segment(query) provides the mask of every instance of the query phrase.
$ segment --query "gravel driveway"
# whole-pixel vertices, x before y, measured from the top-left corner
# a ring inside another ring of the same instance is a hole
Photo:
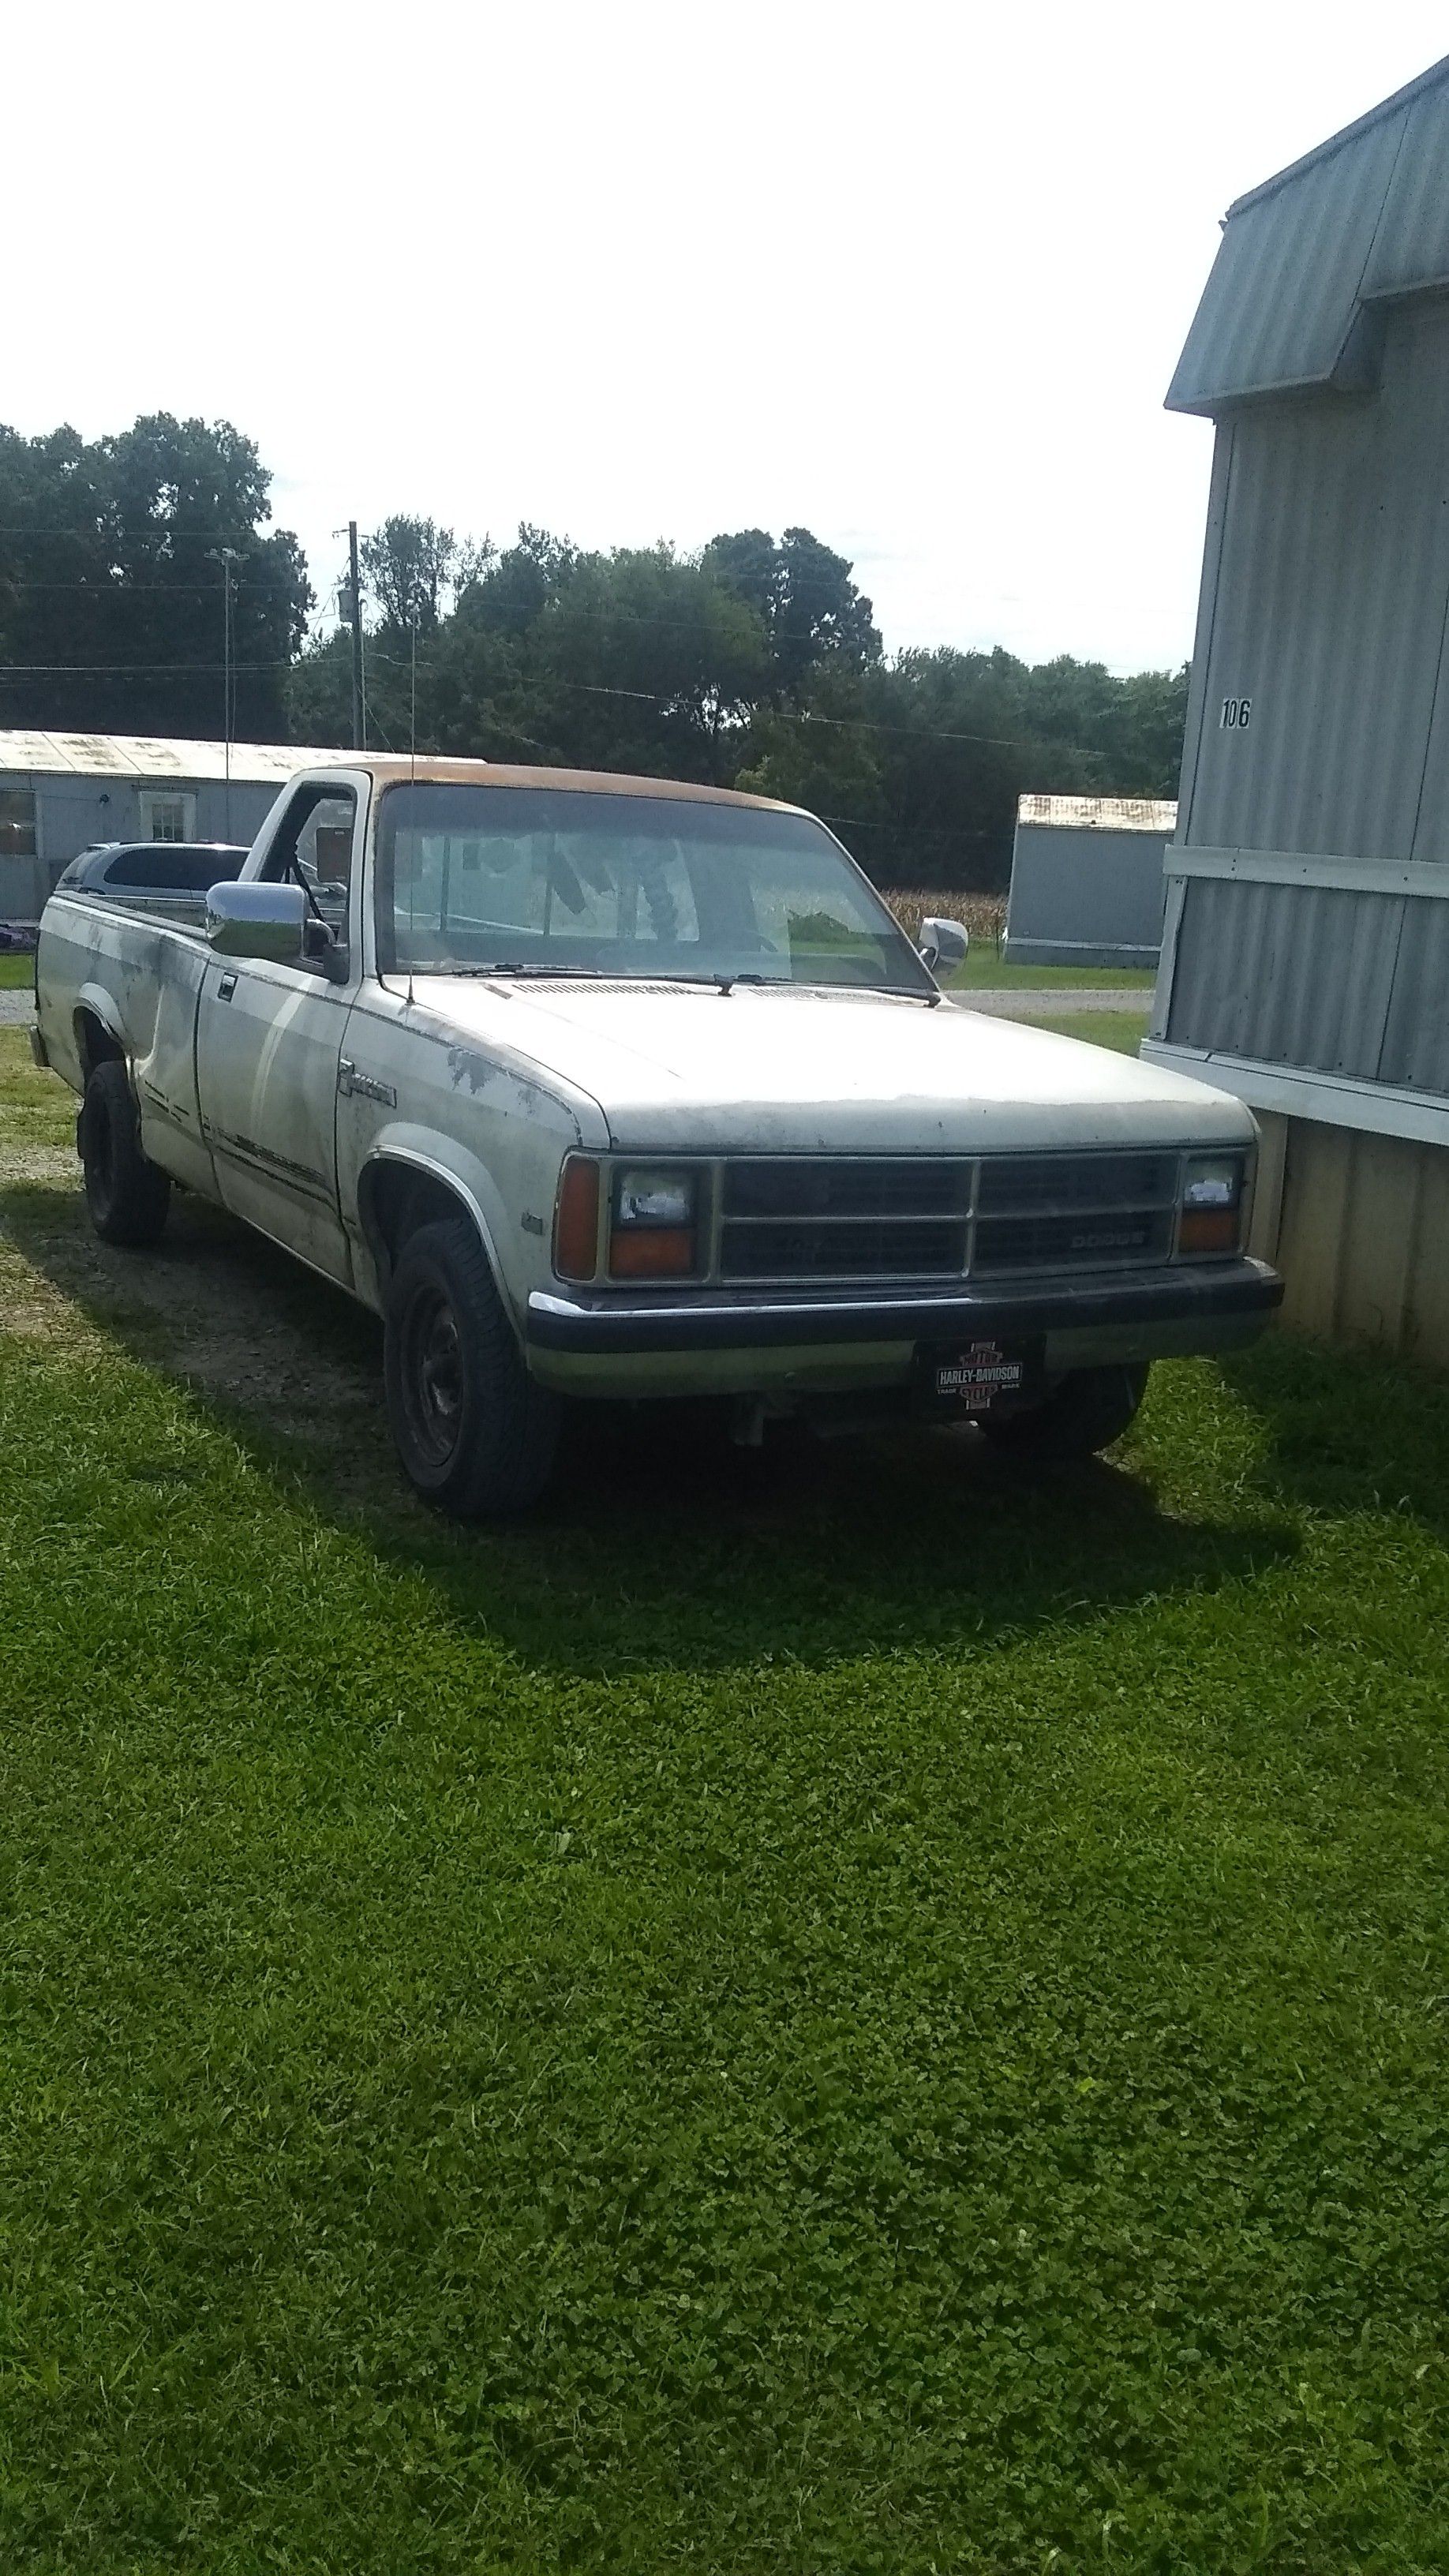
[[[1066,1016],[1080,1012],[1148,1012],[1152,996],[1150,987],[1058,988],[1021,988],[1004,991],[957,991],[949,997],[958,1007],[1009,1019],[1030,1019],[1046,1016]]]

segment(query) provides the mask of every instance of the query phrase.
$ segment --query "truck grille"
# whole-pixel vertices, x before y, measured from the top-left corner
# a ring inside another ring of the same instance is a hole
[[[979,1164],[971,1274],[996,1276],[1040,1269],[1122,1267],[1162,1262],[1170,1257],[1178,1186],[1178,1158],[1173,1154],[992,1157]]]
[[[777,1159],[731,1162],[722,1167],[715,1277],[732,1282],[806,1283],[1009,1276],[1051,1270],[1114,1269],[1163,1263],[1171,1256],[1178,1183],[1176,1154],[1113,1152],[955,1159]]]

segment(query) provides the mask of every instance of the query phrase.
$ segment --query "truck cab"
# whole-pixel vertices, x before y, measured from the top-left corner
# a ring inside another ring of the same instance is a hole
[[[421,1493],[460,1514],[518,1508],[544,1487],[566,1401],[718,1395],[750,1438],[772,1417],[866,1409],[951,1415],[1018,1449],[1057,1455],[1101,1447],[1130,1421],[1153,1357],[1250,1339],[1282,1291],[1245,1249],[1256,1131],[1242,1104],[1195,1082],[958,1007],[827,827],[799,809],[687,782],[362,755],[290,782],[237,879],[211,888],[201,924],[59,889],[41,922],[37,1048],[83,1098],[78,1134],[93,1218],[116,1243],[154,1235],[173,1181],[209,1195],[383,1315],[389,1415],[403,1464]]]

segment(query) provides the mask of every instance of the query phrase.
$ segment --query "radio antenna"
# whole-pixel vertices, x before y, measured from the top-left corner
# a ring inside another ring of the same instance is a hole
[[[410,787],[416,787],[416,702],[418,603],[415,587],[410,602]],[[410,1009],[414,1003],[413,966],[415,941],[414,917],[417,858],[420,843],[415,820],[413,831],[414,858],[409,871],[409,947],[407,1002]]]

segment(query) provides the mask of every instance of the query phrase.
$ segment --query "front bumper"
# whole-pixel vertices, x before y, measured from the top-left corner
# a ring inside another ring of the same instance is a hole
[[[1244,1258],[1129,1274],[1116,1273],[958,1288],[934,1294],[825,1296],[811,1292],[711,1293],[684,1301],[667,1291],[654,1300],[614,1293],[533,1291],[528,1300],[524,1336],[537,1374],[564,1384],[668,1388],[751,1379],[750,1361],[775,1357],[767,1376],[777,1380],[781,1364],[825,1362],[842,1378],[904,1371],[918,1345],[1045,1337],[1047,1366],[1059,1370],[1122,1358],[1135,1360],[1231,1346],[1254,1338],[1283,1296],[1283,1281],[1263,1262]],[[696,1381],[687,1363],[728,1355],[728,1369],[703,1367]]]

